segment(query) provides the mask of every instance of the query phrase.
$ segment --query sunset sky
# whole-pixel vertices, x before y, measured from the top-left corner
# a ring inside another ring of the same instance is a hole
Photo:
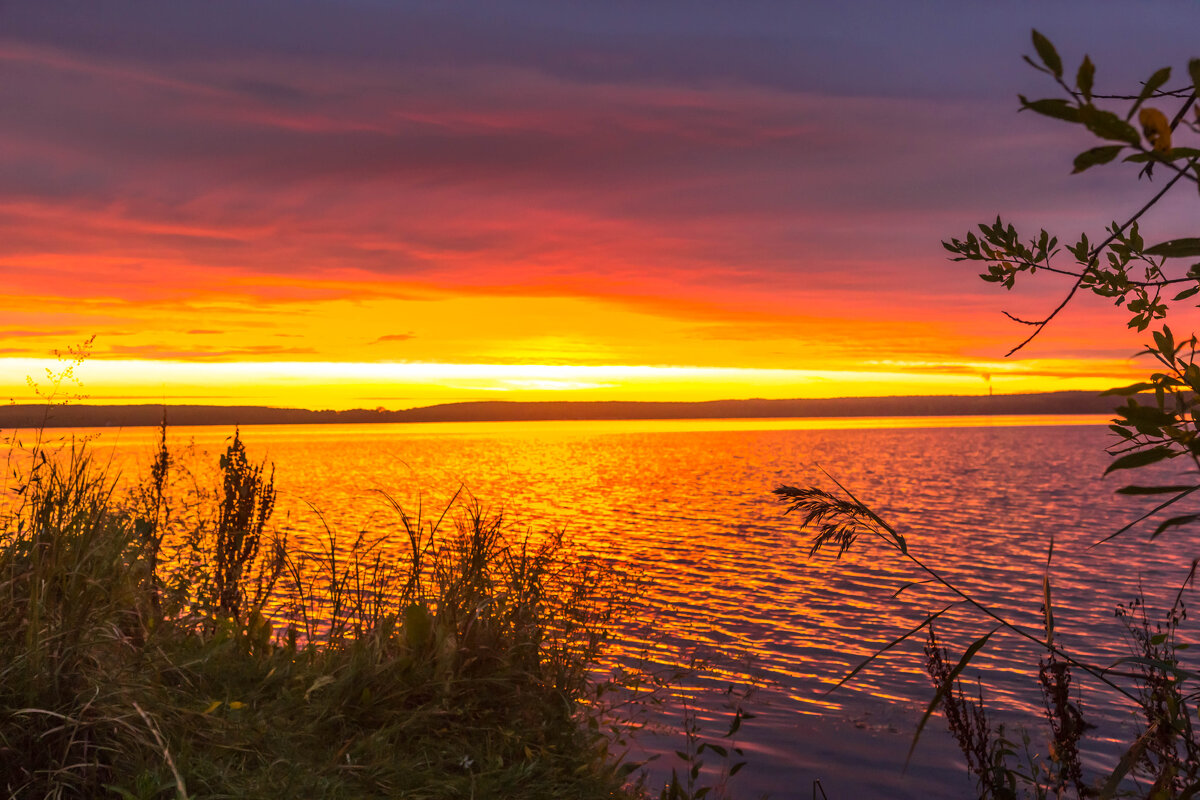
[[[1200,55],[1200,7],[1192,3],[604,2],[401,3],[360,0],[170,3],[0,2],[0,399],[36,400],[25,380],[57,368],[53,352],[96,336],[79,376],[91,401],[401,408],[470,399],[696,399],[1009,392],[1108,387],[1140,376],[1139,337],[1124,332],[1126,316],[1099,300],[1077,302],[1025,351],[1008,360],[1002,355],[1027,332],[1000,313],[1037,318],[1056,304],[1067,286],[1047,275],[1009,294],[979,280],[976,268],[949,262],[939,242],[998,214],[1072,238],[1136,210],[1156,188],[1137,184],[1129,166],[1070,176],[1072,156],[1093,144],[1070,126],[1017,112],[1016,95],[1050,96],[1050,81],[1021,62],[1033,26],[1056,42],[1071,74],[1086,51],[1098,65],[1098,88],[1128,91],[1156,68]],[[1147,225],[1146,237],[1195,234],[1196,196],[1187,194]],[[1172,325],[1189,331],[1193,318],[1181,306]]]

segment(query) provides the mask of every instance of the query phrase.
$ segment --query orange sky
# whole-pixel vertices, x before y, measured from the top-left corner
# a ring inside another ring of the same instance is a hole
[[[1183,35],[1165,41],[1156,23],[1070,25],[1067,10],[1027,8],[1029,20],[978,8],[897,15],[887,4],[853,3],[841,11],[748,6],[734,20],[721,5],[666,6],[646,17],[548,7],[495,19],[467,19],[417,6],[315,3],[295,12],[151,8],[127,14],[87,9],[70,18],[30,8],[5,8],[0,34],[0,397],[35,402],[27,375],[46,390],[45,368],[58,369],[51,353],[96,335],[90,357],[78,372],[90,401],[243,403],[330,408],[410,406],[470,399],[707,399],[1102,389],[1140,377],[1139,338],[1124,331],[1124,317],[1101,302],[1078,302],[1019,358],[1002,356],[1025,333],[999,310],[1031,318],[1051,309],[1066,286],[1047,279],[1007,296],[980,282],[972,268],[949,263],[938,242],[1002,211],[1028,223],[1094,231],[1144,201],[1129,175],[1108,173],[1069,178],[1071,156],[1087,145],[1052,123],[1015,114],[1015,93],[1050,89],[1019,61],[1035,24],[1075,58],[1121,40],[1120,79],[1192,54]],[[1167,207],[1162,232],[1190,227],[1195,213]],[[949,35],[970,25],[985,30],[968,43]]]

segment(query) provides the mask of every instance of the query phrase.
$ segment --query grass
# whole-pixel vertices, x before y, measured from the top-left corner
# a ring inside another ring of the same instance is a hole
[[[275,495],[269,470],[248,461],[237,435],[221,463],[223,485],[207,493],[188,483],[165,449],[165,431],[151,474],[134,492],[117,494],[114,479],[79,446],[50,457],[41,443],[25,454],[14,485],[18,500],[0,530],[0,791],[11,797],[207,798],[211,797],[602,798],[626,796],[624,773],[594,717],[590,677],[608,626],[627,594],[613,570],[570,549],[559,535],[516,535],[506,523],[461,500],[431,516],[391,500],[402,534],[399,542],[366,532],[345,540],[327,527],[321,549],[295,556],[268,524]]]
[[[910,757],[929,718],[940,705],[949,730],[963,753],[967,770],[975,777],[977,796],[984,800],[1141,797],[1160,800],[1200,797],[1200,693],[1192,685],[1200,675],[1183,660],[1189,644],[1180,639],[1180,628],[1187,618],[1186,601],[1200,567],[1200,559],[1194,559],[1163,619],[1152,623],[1141,591],[1128,603],[1117,606],[1116,615],[1124,625],[1130,655],[1109,664],[1068,652],[1056,634],[1050,568],[1054,540],[1049,544],[1042,590],[1032,598],[1045,622],[1042,632],[1022,626],[947,579],[910,549],[905,537],[833,478],[844,497],[816,487],[779,486],[774,493],[813,531],[812,552],[835,547],[839,557],[860,538],[877,544],[926,573],[925,583],[944,590],[951,602],[864,660],[842,680],[843,684],[889,649],[920,631],[926,636],[925,665],[935,690],[910,744]],[[1032,724],[1043,723],[1044,742],[1038,742],[1024,724],[1016,729],[1019,740],[988,719],[981,680],[974,689],[964,684],[963,670],[991,638],[1004,633],[1034,642],[1043,650],[1035,670],[1044,705],[1044,719],[1033,718]],[[1121,756],[1083,757],[1096,726],[1086,721],[1080,684],[1086,682],[1124,704],[1138,728]],[[935,621],[955,606],[972,611],[992,629],[969,645],[955,663],[935,632]],[[902,586],[895,595],[916,584]]]

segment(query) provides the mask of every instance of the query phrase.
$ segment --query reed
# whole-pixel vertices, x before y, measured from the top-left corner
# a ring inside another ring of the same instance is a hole
[[[1051,540],[1041,593],[1030,602],[1040,603],[1045,627],[1034,630],[1018,624],[923,561],[902,534],[832,477],[842,495],[811,487],[780,486],[773,491],[812,533],[812,553],[835,547],[839,557],[862,538],[889,556],[905,560],[927,576],[923,582],[942,594],[947,604],[861,662],[837,686],[847,682],[887,651],[919,632],[926,636],[925,665],[936,691],[915,731],[909,751],[910,757],[928,720],[939,707],[949,729],[963,753],[966,767],[976,779],[977,796],[984,800],[1141,797],[1162,799],[1200,796],[1200,736],[1193,721],[1200,695],[1190,684],[1199,674],[1182,661],[1188,644],[1179,639],[1179,628],[1186,618],[1185,596],[1194,582],[1200,559],[1194,561],[1163,620],[1151,623],[1140,595],[1116,610],[1126,629],[1130,655],[1108,665],[1065,646],[1056,635],[1050,568],[1053,544]],[[1044,718],[1022,727],[1020,744],[988,719],[980,683],[973,700],[963,684],[963,672],[993,638],[1006,635],[1036,643],[1045,652],[1030,672],[1036,676],[1045,707]],[[1140,723],[1137,734],[1116,762],[1086,769],[1079,749],[1094,726],[1084,718],[1077,676],[1121,699]],[[951,666],[950,654],[935,634],[935,623],[952,609],[968,613],[991,629],[974,640]],[[1034,743],[1035,729],[1044,725],[1045,743]]]

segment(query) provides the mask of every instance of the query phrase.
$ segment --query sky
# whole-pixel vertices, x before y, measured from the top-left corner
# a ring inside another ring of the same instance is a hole
[[[1001,313],[1037,318],[1055,306],[1069,285],[1045,273],[1010,293],[978,280],[978,268],[950,262],[940,243],[998,215],[1073,240],[1137,209],[1154,190],[1127,165],[1070,176],[1073,156],[1094,144],[1070,126],[1018,111],[1017,95],[1052,96],[1051,82],[1022,62],[1035,27],[1055,42],[1071,73],[1086,51],[1097,64],[1097,89],[1129,90],[1156,69],[1199,55],[1200,7],[1190,2],[604,2],[415,3],[350,0],[171,2],[0,2],[0,395],[21,402],[80,394],[90,402],[252,404],[320,408],[401,408],[464,400],[677,400],[1010,392],[1105,388],[1135,380],[1148,369],[1119,309],[1081,297],[1019,355],[1004,356],[1028,332]],[[1194,232],[1195,196],[1168,203],[1146,227],[1147,239]],[[56,390],[50,376],[70,363],[54,357],[94,336],[87,358]],[[1196,310],[1173,308],[1173,327],[1186,330]]]

